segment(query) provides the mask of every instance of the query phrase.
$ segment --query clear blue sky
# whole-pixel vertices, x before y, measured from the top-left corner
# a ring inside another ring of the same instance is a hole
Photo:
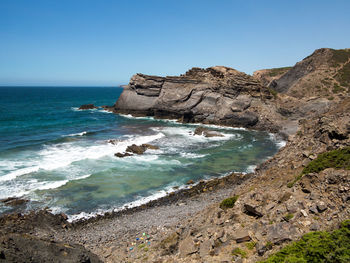
[[[0,0],[0,85],[117,85],[127,83],[132,75],[138,72],[157,75],[177,75],[183,73],[193,66],[204,67],[223,65],[235,68],[250,74],[257,69],[292,65],[320,47],[343,48],[350,48],[350,0],[329,0],[257,1],[243,0],[145,0],[141,1],[133,0],[116,1],[98,0]]]

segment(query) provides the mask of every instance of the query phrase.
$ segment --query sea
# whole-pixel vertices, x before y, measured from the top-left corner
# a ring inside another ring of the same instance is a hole
[[[129,207],[140,205],[154,199],[159,198],[177,189],[186,188],[189,180],[196,182],[224,176],[233,172],[250,173],[255,167],[275,154],[285,143],[274,135],[266,132],[211,125],[204,125],[208,128],[223,133],[223,137],[206,137],[193,134],[198,124],[182,124],[172,120],[161,120],[150,117],[136,117],[111,113],[100,108],[91,110],[79,110],[79,105],[91,103],[98,106],[115,104],[123,89],[119,87],[0,87],[0,199],[16,197],[30,201],[20,207],[23,212],[48,207],[54,213],[65,212],[71,221],[87,218],[110,211],[116,211]],[[126,151],[127,146],[134,144],[139,145],[145,143],[159,146],[158,150],[147,150],[144,154],[121,158],[114,157],[114,153]],[[0,214],[16,211],[16,207],[7,206],[0,201]],[[114,144],[108,141],[114,139]]]

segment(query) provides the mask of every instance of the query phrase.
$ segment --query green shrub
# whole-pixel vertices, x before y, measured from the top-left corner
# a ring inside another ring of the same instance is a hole
[[[273,77],[284,74],[285,73],[293,67],[282,67],[280,68],[274,68],[270,69],[269,76],[272,77]]]
[[[230,208],[234,207],[236,200],[237,202],[238,196],[234,196],[223,200],[220,204],[220,208],[224,209],[229,208]]]
[[[348,63],[344,65],[341,70],[339,70],[336,76],[337,80],[339,81],[342,86],[349,87],[350,85],[350,63]]]
[[[260,262],[269,263],[276,263],[307,262],[314,263],[322,262],[326,263],[337,262],[341,263],[350,262],[350,220],[347,220],[342,223],[340,228],[332,232],[321,231],[311,232],[305,235],[298,241],[292,243],[276,253],[272,255],[266,260]]]
[[[269,92],[275,97],[273,98],[277,98],[278,96],[278,95],[277,91],[271,88],[268,88]]]
[[[247,256],[246,250],[245,252],[243,249],[239,248],[234,248],[232,252],[232,255],[235,256],[241,256],[242,258],[246,258]]]
[[[296,182],[297,182],[301,179],[303,175],[310,173],[317,173],[329,168],[341,169],[350,170],[350,147],[346,147],[344,148],[331,151],[320,154],[317,158],[311,161],[303,170],[301,174],[295,177],[295,179],[287,184],[287,187],[292,188]]]
[[[313,173],[317,173],[325,169],[330,168],[343,169],[350,170],[350,147],[346,147],[344,148],[331,151],[320,154],[317,158],[312,161],[303,169],[302,174]]]
[[[289,221],[294,217],[294,214],[290,213],[287,214],[282,218],[288,222]]]
[[[350,50],[347,50],[342,49],[338,50],[332,50],[333,54],[332,58],[335,63],[335,67],[337,64],[341,64],[347,62],[350,57]]]
[[[250,250],[253,250],[255,248],[256,244],[256,242],[254,241],[249,242],[245,243],[246,247]]]

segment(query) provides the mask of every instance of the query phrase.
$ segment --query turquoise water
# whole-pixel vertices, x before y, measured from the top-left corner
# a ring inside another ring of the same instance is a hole
[[[114,104],[121,92],[122,88],[90,87],[0,87],[0,199],[15,196],[29,199],[25,209],[39,208],[48,206],[55,212],[65,212],[73,219],[119,208],[127,204],[132,206],[159,197],[172,190],[174,186],[183,186],[190,179],[196,181],[221,176],[231,171],[242,172],[252,171],[256,165],[276,153],[283,142],[277,140],[269,133],[213,126],[209,128],[222,132],[225,136],[208,138],[192,135],[197,125],[185,125],[170,121],[147,118],[136,118],[109,113],[100,109],[83,111],[77,110],[81,104],[92,103],[99,106]],[[125,151],[126,146],[133,144],[148,143],[159,146],[160,150],[147,150],[144,155],[121,158],[116,158],[113,153]],[[0,213],[10,212],[13,208],[0,205]],[[107,142],[111,139],[120,140],[115,145]]]

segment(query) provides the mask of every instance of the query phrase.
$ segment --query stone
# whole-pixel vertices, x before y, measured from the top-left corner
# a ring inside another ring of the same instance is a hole
[[[310,227],[310,231],[316,231],[320,230],[320,225],[316,222],[315,222],[311,224]]]
[[[129,152],[134,153],[139,155],[143,154],[146,150],[148,148],[144,147],[135,145],[137,144],[132,144],[132,145],[127,147],[126,152]]]
[[[305,210],[301,209],[300,211],[303,216],[306,217],[308,216],[307,212]]]
[[[317,203],[317,210],[321,213],[325,211],[325,209],[326,211],[328,207],[327,206],[323,201],[321,201]]]
[[[248,231],[246,230],[240,229],[242,230],[238,230],[233,233],[233,239],[238,243],[247,242],[251,240],[251,238]]]
[[[294,237],[298,235],[298,231],[297,231],[296,227],[287,222],[281,222],[273,225],[267,226],[267,239],[273,243],[277,245],[284,243],[284,242],[293,240]]]
[[[179,242],[179,251],[180,257],[185,257],[192,254],[197,252],[198,251],[198,247],[195,244],[190,236],[188,236],[183,240]]]
[[[82,105],[78,108],[81,110],[96,109],[97,107],[93,104],[85,104],[83,105]]]
[[[1,202],[8,206],[19,206],[24,204],[28,202],[30,200],[18,198],[16,197],[10,197],[5,199],[0,200],[0,202]]]
[[[126,152],[129,152],[134,153],[140,155],[142,154],[148,149],[156,150],[160,148],[157,146],[152,145],[148,144],[144,144],[140,145],[133,144],[129,146],[128,146],[126,150]]]
[[[132,154],[128,153],[123,153],[117,152],[119,153],[115,153],[114,155],[119,158],[128,157],[128,156],[132,156]]]
[[[206,257],[208,254],[209,256],[209,254],[213,247],[213,243],[212,240],[206,240],[200,244],[199,253],[202,258]]]
[[[194,184],[194,181],[193,180],[189,180],[189,182],[188,180],[186,184],[189,185]]]
[[[248,204],[244,204],[244,212],[249,215],[257,217],[261,217],[264,215],[258,211],[257,210],[256,208]]]
[[[313,204],[309,207],[309,211],[314,214],[317,214],[318,212],[317,206],[314,204]]]

